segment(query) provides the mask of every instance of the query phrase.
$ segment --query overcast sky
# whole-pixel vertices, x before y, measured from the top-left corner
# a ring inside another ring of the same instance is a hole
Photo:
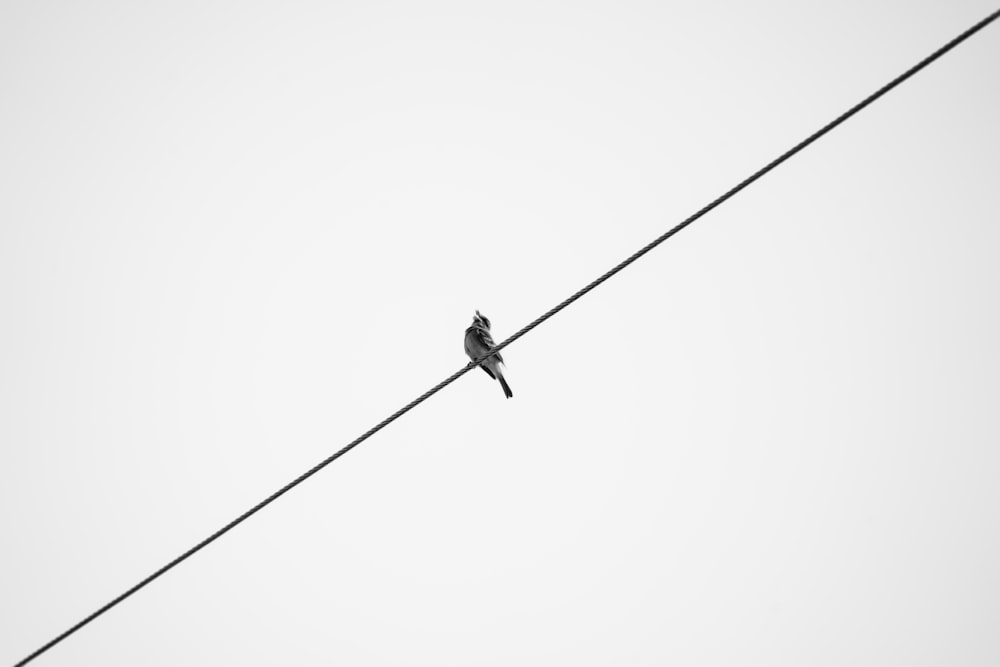
[[[694,2],[7,2],[0,13],[0,664],[14,663],[465,364],[462,335],[478,307],[503,339],[995,9],[990,1]],[[470,373],[214,544],[39,658],[38,666],[233,665],[469,666],[546,665],[998,665],[1000,656],[1000,25],[993,25],[769,176],[506,350],[511,400],[483,372]]]

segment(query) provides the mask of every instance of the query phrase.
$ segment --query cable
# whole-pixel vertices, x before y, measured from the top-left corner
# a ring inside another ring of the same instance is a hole
[[[524,327],[492,349],[490,353],[470,363],[433,387],[336,452],[271,495],[220,529],[95,611],[18,662],[14,667],[19,667],[26,664],[220,537],[322,469],[401,416],[465,374],[486,357],[508,346],[603,283],[689,225],[717,207],[826,134],[980,30],[1000,16],[998,9],[956,37],[805,139],[704,207]]]
[[[616,266],[544,314],[495,347],[494,351],[501,350],[574,302],[692,223],[705,215],[829,132],[928,65],[1000,16],[1000,10],[997,10],[956,37],[854,106],[707,205],[639,250]]]

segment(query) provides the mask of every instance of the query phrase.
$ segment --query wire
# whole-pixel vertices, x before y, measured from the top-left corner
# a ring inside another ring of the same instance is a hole
[[[786,161],[986,26],[1000,16],[999,9],[963,32],[848,110],[695,213],[663,234],[496,346],[487,354],[471,362],[412,401],[342,448],[272,494],[217,531],[104,605],[18,662],[15,667],[23,666],[40,655],[220,537],[292,489],[306,480],[398,418],[462,376],[486,358],[508,346],[606,281],[640,258]]]
[[[495,347],[493,351],[501,350],[603,283],[686,227],[705,215],[792,157],[903,82],[1000,16],[999,9],[953,39],[848,110],[698,211],[645,246],[604,274],[535,320]]]

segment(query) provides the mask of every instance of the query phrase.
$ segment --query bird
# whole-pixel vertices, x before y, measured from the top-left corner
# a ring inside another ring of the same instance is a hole
[[[472,323],[465,331],[465,350],[467,354],[474,362],[490,351],[495,345],[490,332],[491,323],[489,319],[477,310]],[[505,395],[509,399],[513,394],[502,373],[501,366],[504,362],[499,352],[479,361],[478,365],[492,378],[498,380],[501,385]]]

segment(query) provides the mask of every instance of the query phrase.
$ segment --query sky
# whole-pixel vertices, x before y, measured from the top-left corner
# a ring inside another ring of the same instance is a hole
[[[638,2],[8,2],[0,8],[0,664],[12,664],[216,530],[465,364],[462,334],[479,308],[502,340],[997,8],[989,2],[905,2],[901,0]],[[482,372],[469,373],[332,465],[36,660],[35,665],[631,665],[995,665],[1000,663],[1000,284],[1000,25],[992,25],[831,134],[505,350],[512,400]]]

